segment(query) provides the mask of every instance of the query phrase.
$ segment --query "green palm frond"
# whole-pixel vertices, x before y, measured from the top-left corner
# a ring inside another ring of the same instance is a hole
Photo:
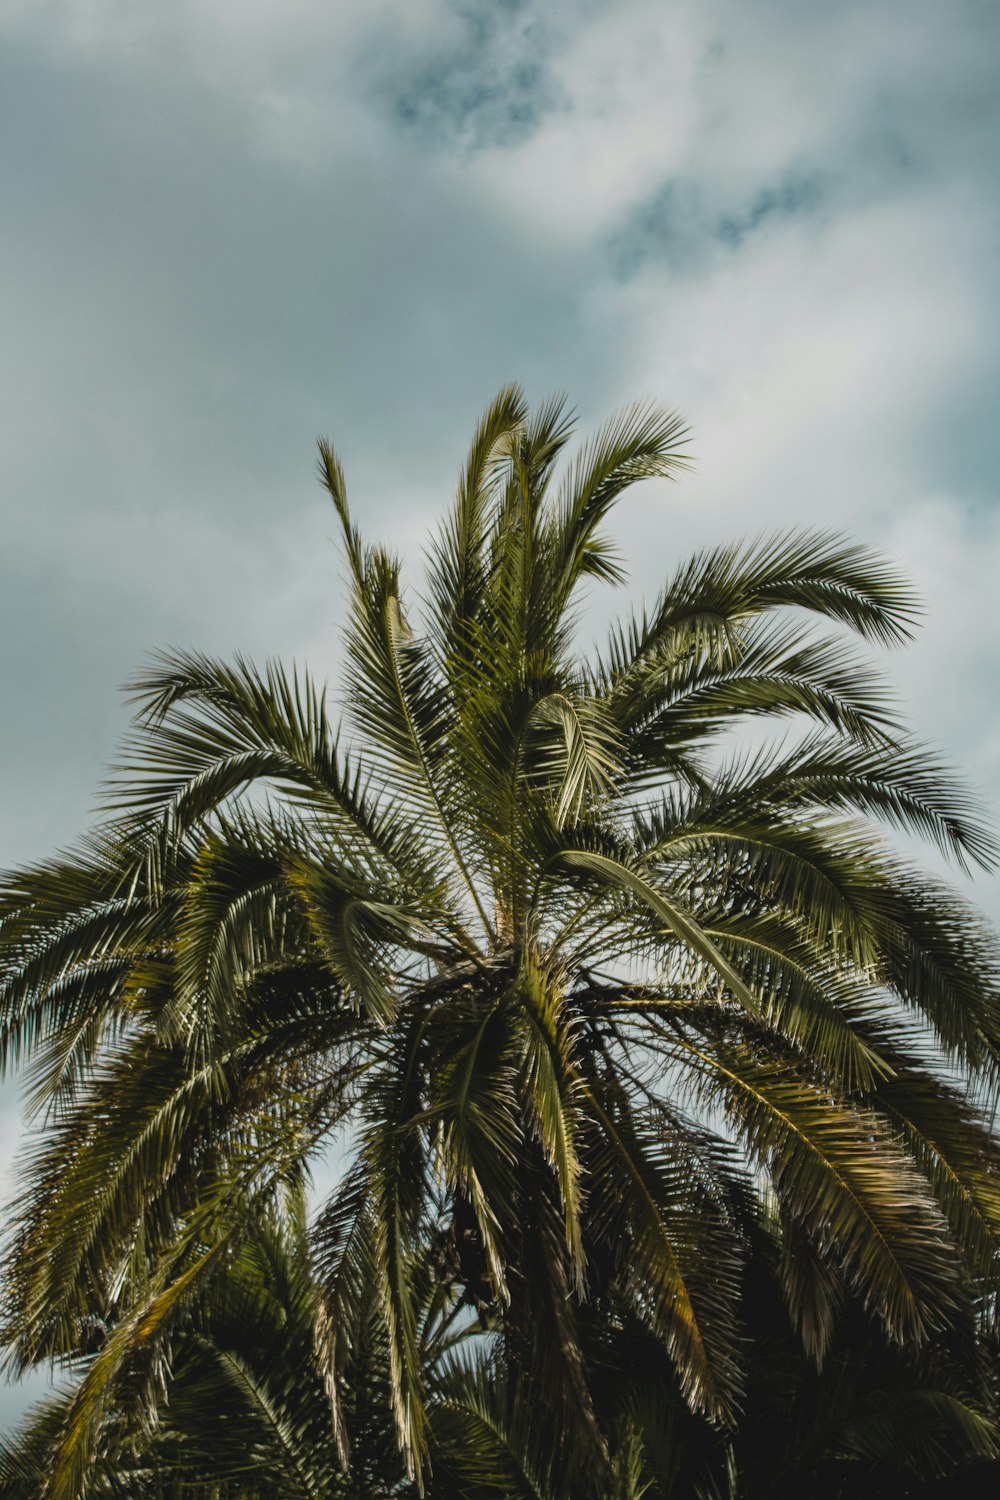
[[[711,1053],[692,1042],[683,1044],[706,1097],[726,1104],[754,1157],[764,1165],[787,1212],[807,1225],[820,1244],[826,1247],[877,1315],[892,1339],[918,1341],[947,1320],[961,1295],[962,1268],[950,1250],[944,1219],[926,1182],[873,1113],[864,1113],[795,1075],[786,1062],[761,1057],[746,1049],[717,1044]]]
[[[467,644],[464,633],[466,625],[478,617],[488,580],[487,561],[498,496],[510,463],[510,447],[515,435],[523,430],[529,412],[521,389],[510,385],[499,393],[479,424],[460,479],[455,505],[432,552],[431,591],[439,616],[446,657],[456,674],[465,663]]]
[[[628,1112],[605,1109],[593,1093],[589,1099],[601,1140],[593,1164],[593,1209],[596,1231],[620,1260],[626,1295],[671,1355],[686,1401],[715,1421],[732,1421],[739,1396],[738,1339],[729,1309],[739,1280],[739,1254],[719,1207],[698,1193],[692,1200],[691,1163],[673,1140],[630,1118]],[[711,1252],[713,1262],[711,1286],[704,1274],[704,1257]]]
[[[685,446],[689,433],[683,419],[652,404],[636,404],[617,414],[586,446],[575,461],[560,492],[549,524],[553,579],[559,604],[564,606],[578,580],[588,574],[617,583],[622,576],[605,547],[601,546],[596,532],[622,491],[637,481],[655,477],[674,479],[691,466]]]
[[[458,1500],[471,1500],[479,1496],[493,1500],[568,1500],[569,1492],[558,1476],[559,1460],[551,1442],[546,1442],[538,1427],[536,1411],[527,1392],[517,1388],[510,1390],[485,1363],[475,1366],[454,1362],[441,1375],[434,1398],[435,1472],[442,1471],[444,1494]]]
[[[895,1397],[890,1395],[867,1415],[856,1419],[840,1431],[836,1444],[836,1455],[851,1460],[865,1460],[891,1470],[941,1477],[951,1474],[959,1464],[996,1459],[1000,1451],[1000,1435],[995,1424],[974,1407],[947,1391],[925,1389]]]
[[[552,788],[553,818],[558,825],[577,822],[588,805],[609,795],[619,774],[618,738],[614,726],[600,704],[589,698],[554,692],[537,701],[526,721],[526,734],[522,744],[524,763],[523,779],[529,785],[540,782]]]

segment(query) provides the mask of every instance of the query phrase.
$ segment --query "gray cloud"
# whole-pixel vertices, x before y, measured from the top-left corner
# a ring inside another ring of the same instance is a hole
[[[658,262],[680,275],[703,273],[708,262],[719,257],[719,251],[734,253],[740,251],[749,237],[762,230],[772,230],[789,220],[830,212],[831,181],[822,171],[789,171],[774,182],[758,187],[748,196],[743,194],[725,206],[712,200],[695,178],[670,180],[625,216],[623,223],[608,237],[607,246],[612,269],[623,281],[632,278],[648,261]]]
[[[824,202],[826,185],[821,173],[787,175],[778,184],[765,186],[756,192],[750,202],[738,213],[721,217],[714,228],[715,236],[734,251],[740,249],[748,237],[760,229],[762,225],[775,219],[782,220],[816,212]]]
[[[392,116],[429,146],[477,148],[514,145],[536,133],[547,115],[567,103],[548,66],[560,40],[543,14],[521,0],[500,0],[490,7],[467,3],[454,6],[455,25],[447,44],[415,68],[413,58],[403,53],[391,68],[372,58],[373,72],[380,77]]]

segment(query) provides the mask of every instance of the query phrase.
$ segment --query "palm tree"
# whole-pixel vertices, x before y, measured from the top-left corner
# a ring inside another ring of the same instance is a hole
[[[88,1469],[87,1496],[169,1499],[177,1495],[314,1497],[347,1494],[331,1432],[322,1376],[313,1348],[314,1290],[300,1243],[303,1229],[302,1193],[287,1193],[213,1279],[209,1295],[189,1302],[186,1320],[173,1339],[169,1377],[158,1402],[151,1402],[142,1382],[121,1382]],[[52,1449],[57,1448],[73,1409],[74,1391],[69,1387],[42,1402],[20,1433],[0,1453],[0,1495],[6,1500],[26,1500],[46,1494]]]
[[[460,1311],[457,1287],[442,1284],[433,1243],[415,1271],[421,1369],[428,1400],[432,1453],[427,1500],[638,1500],[646,1494],[711,1500],[734,1493],[732,1478],[738,1474],[740,1495],[865,1500],[893,1493],[937,1499],[995,1492],[994,1431],[963,1387],[963,1366],[952,1347],[920,1352],[886,1346],[858,1304],[845,1308],[833,1349],[821,1371],[810,1364],[789,1324],[780,1285],[781,1240],[768,1240],[761,1222],[743,1292],[748,1371],[747,1408],[736,1432],[710,1429],[688,1410],[648,1329],[607,1330],[596,1396],[602,1430],[610,1436],[608,1463],[596,1473],[585,1452],[554,1447],[545,1412]],[[341,1371],[341,1393],[354,1440],[351,1465],[342,1466],[330,1422],[324,1370],[315,1333],[321,1293],[309,1253],[303,1184],[291,1186],[192,1303],[174,1336],[164,1389],[152,1403],[141,1383],[122,1386],[87,1477],[87,1497],[209,1497],[214,1500],[384,1500],[388,1495],[413,1496],[393,1435],[385,1323],[373,1283],[358,1289],[357,1325],[363,1332],[352,1360]],[[76,1394],[70,1388],[42,1403],[11,1443],[0,1443],[0,1500],[41,1500]],[[615,1341],[629,1346],[606,1378]],[[933,1482],[954,1472],[961,1492]]]
[[[973,1465],[979,1460],[986,1496],[995,1490],[994,1431],[964,1389],[954,1350],[913,1351],[885,1346],[858,1304],[845,1309],[834,1347],[821,1372],[808,1362],[789,1325],[781,1291],[779,1240],[764,1243],[759,1237],[745,1291],[749,1407],[735,1432],[711,1430],[687,1409],[649,1331],[632,1329],[628,1358],[598,1384],[597,1405],[610,1450],[604,1470],[596,1473],[585,1453],[554,1448],[544,1413],[481,1338],[474,1323],[459,1318],[457,1289],[440,1283],[434,1245],[416,1269],[419,1342],[433,1448],[427,1500],[638,1500],[642,1495],[712,1498],[733,1493],[730,1476],[739,1475],[739,1495],[864,1500],[892,1492],[935,1499],[952,1492],[926,1480],[957,1472],[964,1497],[976,1493]],[[315,1335],[320,1292],[310,1258],[302,1182],[289,1189],[192,1303],[174,1337],[164,1391],[151,1403],[141,1383],[122,1386],[87,1475],[87,1497],[210,1497],[214,1500],[384,1500],[388,1495],[413,1496],[392,1431],[387,1344],[377,1291],[370,1282],[362,1289],[356,1314],[363,1333],[353,1360],[342,1371],[341,1395],[354,1439],[351,1465],[342,1466],[331,1427],[324,1371]],[[39,1500],[46,1494],[51,1450],[59,1444],[76,1395],[70,1388],[42,1403],[19,1434],[0,1448],[0,1500]]]
[[[429,1264],[449,1315],[484,1343],[478,1400],[544,1416],[550,1453],[573,1453],[608,1495],[619,1481],[641,1493],[641,1399],[724,1434],[749,1400],[747,1269],[761,1232],[772,1246],[785,1315],[807,1358],[822,1368],[852,1307],[881,1348],[952,1350],[969,1377],[962,1401],[984,1423],[991,1414],[979,1355],[996,1313],[1000,1153],[985,1110],[1000,1058],[997,942],[971,906],[897,853],[876,825],[930,840],[963,865],[995,859],[968,797],[934,756],[908,738],[879,679],[847,637],[889,646],[908,637],[915,611],[909,591],[878,557],[828,535],[796,535],[700,554],[674,574],[653,606],[616,627],[603,654],[581,656],[575,629],[585,583],[623,578],[604,526],[617,497],[637,479],[677,476],[686,465],[681,421],[650,406],[627,409],[555,476],[573,424],[558,401],[529,414],[519,389],[501,391],[478,427],[449,517],[430,554],[423,603],[405,598],[398,559],[358,534],[335,452],[323,442],[320,469],[343,528],[351,595],[343,664],[345,727],[333,728],[321,693],[304,674],[177,653],[136,679],[137,726],[113,785],[107,821],[70,855],[8,876],[0,893],[3,1055],[29,1058],[32,1101],[44,1122],[9,1239],[6,1334],[15,1370],[49,1359],[83,1370],[46,1468],[50,1496],[75,1496],[130,1390],[155,1409],[185,1327],[311,1160],[336,1138],[343,1174],[311,1229],[317,1339],[341,1461],[349,1464],[352,1419],[343,1395],[366,1335],[364,1290],[375,1294],[385,1346],[386,1391],[403,1462],[419,1484],[445,1418],[422,1344]],[[608,1393],[646,1369],[656,1372],[623,1415]],[[757,718],[786,737],[752,752],[737,731]]]

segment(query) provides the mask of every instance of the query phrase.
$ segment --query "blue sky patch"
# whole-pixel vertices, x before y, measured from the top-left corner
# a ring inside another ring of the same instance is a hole
[[[461,40],[415,67],[409,59],[388,90],[393,118],[431,146],[477,148],[516,145],[534,132],[545,117],[564,102],[550,72],[549,65],[555,42],[544,22],[534,18],[520,0],[504,0],[491,6],[461,5],[455,7],[463,29]]]

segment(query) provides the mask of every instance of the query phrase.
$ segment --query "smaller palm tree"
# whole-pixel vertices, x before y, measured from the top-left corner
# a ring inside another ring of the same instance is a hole
[[[913,1353],[887,1347],[859,1305],[846,1308],[833,1346],[821,1372],[805,1356],[788,1320],[781,1287],[782,1245],[762,1221],[755,1229],[755,1254],[743,1291],[748,1351],[747,1409],[737,1431],[712,1429],[691,1415],[649,1331],[624,1325],[606,1332],[598,1357],[594,1400],[609,1443],[608,1463],[597,1471],[584,1452],[553,1445],[550,1412],[503,1363],[499,1349],[440,1282],[438,1246],[415,1271],[422,1375],[428,1398],[432,1447],[426,1500],[638,1500],[644,1496],[769,1495],[781,1500],[806,1493],[832,1500],[897,1493],[933,1497],[951,1493],[927,1478],[958,1475],[964,1494],[977,1494],[974,1465],[995,1486],[994,1431],[966,1390],[953,1347]],[[335,1441],[316,1327],[322,1325],[321,1287],[310,1258],[302,1185],[288,1192],[192,1303],[174,1338],[165,1386],[152,1402],[142,1384],[122,1384],[86,1481],[87,1497],[194,1496],[240,1500],[376,1500],[417,1494],[406,1476],[393,1431],[388,1350],[376,1287],[362,1289],[356,1311],[361,1335],[342,1370],[339,1397],[352,1437],[351,1463],[345,1467]],[[69,1389],[41,1404],[14,1440],[0,1447],[0,1500],[41,1500],[48,1492],[51,1454],[63,1438],[76,1398]]]

